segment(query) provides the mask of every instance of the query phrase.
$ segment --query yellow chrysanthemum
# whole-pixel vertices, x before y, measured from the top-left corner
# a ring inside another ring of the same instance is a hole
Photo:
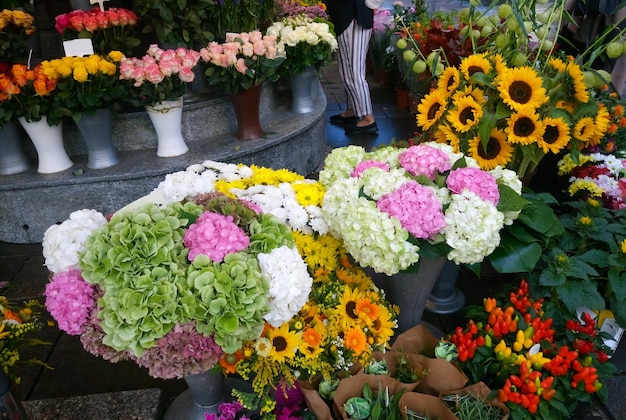
[[[567,154],[557,163],[558,173],[559,176],[563,176],[569,174],[572,170],[578,166],[582,166],[586,163],[595,160],[589,155],[579,155],[578,162],[574,162],[570,154]]]
[[[446,109],[447,103],[446,98],[442,92],[437,90],[434,90],[423,98],[417,108],[417,118],[416,116],[417,125],[426,131],[439,121]]]
[[[483,115],[483,109],[472,96],[463,96],[455,99],[453,108],[451,108],[447,115],[447,119],[454,128],[456,130],[463,133],[469,131],[470,129],[478,124]]]
[[[601,197],[604,191],[604,190],[595,183],[589,180],[582,179],[578,179],[571,183],[568,189],[568,192],[572,197],[578,194],[578,193],[583,192],[593,197]]]
[[[456,67],[452,66],[447,66],[444,70],[438,80],[437,84],[437,88],[448,94],[452,93],[459,87],[460,81],[461,76],[459,71]]]
[[[516,111],[529,108],[536,109],[548,101],[545,88],[542,87],[543,79],[532,67],[525,66],[508,69],[498,79],[497,87],[500,93],[502,100],[512,109]]]
[[[468,144],[469,148],[468,155],[476,160],[481,169],[485,170],[489,170],[493,169],[499,165],[505,167],[511,161],[514,150],[513,146],[507,142],[505,132],[499,129],[494,128],[491,133],[487,143],[484,148],[478,135],[470,140]]]
[[[504,131],[507,135],[508,142],[515,144],[527,145],[535,143],[543,136],[544,130],[544,126],[540,121],[538,116],[533,109],[524,109],[512,114],[507,120],[507,126]]]
[[[268,333],[268,338],[271,343],[271,347],[269,357],[280,363],[284,363],[288,359],[292,359],[295,355],[297,349],[301,343],[301,333],[290,331],[288,323],[286,323],[277,328],[272,328]]]
[[[584,117],[579,120],[574,126],[572,132],[572,136],[576,139],[582,142],[589,142],[595,133],[596,126],[593,118],[589,117]]]
[[[567,146],[571,138],[569,124],[561,118],[546,118],[542,121],[545,128],[542,136],[538,139],[537,143],[544,153],[550,152],[555,154],[559,152]]]
[[[572,87],[574,92],[574,96],[579,102],[586,103],[589,101],[589,94],[587,86],[584,81],[584,75],[579,65],[574,62],[567,62],[566,69],[567,73],[571,79]]]
[[[292,186],[296,195],[296,199],[300,205],[305,206],[320,206],[324,195],[324,189],[322,185],[318,182],[294,182]]]
[[[367,338],[363,330],[359,328],[351,328],[345,331],[344,338],[344,343],[346,348],[354,352],[357,356],[361,354],[366,350],[367,346]]]
[[[487,58],[486,54],[474,54],[463,59],[460,64],[459,67],[461,73],[466,80],[470,80],[471,76],[476,73],[481,72],[487,75],[491,70],[491,63]]]

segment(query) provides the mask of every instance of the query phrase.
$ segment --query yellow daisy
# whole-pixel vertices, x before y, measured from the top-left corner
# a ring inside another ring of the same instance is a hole
[[[505,167],[511,161],[514,150],[513,146],[507,142],[506,134],[500,129],[494,128],[491,133],[489,138],[487,144],[483,146],[478,135],[469,141],[469,155],[477,161],[481,169],[485,170],[489,170],[493,169],[499,165]]]
[[[559,152],[568,145],[571,138],[569,124],[564,120],[560,118],[546,118],[542,120],[542,122],[545,128],[543,135],[538,139],[537,143],[544,153],[550,152],[555,154]]]
[[[586,193],[593,197],[601,197],[604,191],[604,190],[595,183],[589,180],[582,179],[578,179],[571,183],[568,189],[568,193],[573,197],[580,192]]]
[[[538,116],[533,109],[523,109],[511,115],[507,120],[507,126],[505,130],[509,142],[515,144],[527,145],[537,143],[538,139],[542,137],[545,129]]]
[[[483,115],[483,109],[472,96],[464,96],[458,98],[454,101],[455,107],[450,110],[447,116],[447,119],[457,131],[465,133],[478,124]]]
[[[513,110],[518,111],[522,109],[531,108],[536,109],[548,101],[545,88],[542,87],[543,79],[532,67],[524,66],[526,67],[512,68],[504,72],[498,79],[497,87],[500,93],[502,100]]]
[[[292,186],[296,195],[296,198],[299,204],[303,206],[320,206],[324,195],[324,189],[322,185],[318,182],[294,182]]]
[[[446,109],[447,103],[445,95],[440,91],[434,90],[423,98],[417,108],[417,125],[426,131],[439,121]]]

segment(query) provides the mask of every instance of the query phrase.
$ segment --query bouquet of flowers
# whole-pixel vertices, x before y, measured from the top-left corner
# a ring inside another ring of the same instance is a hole
[[[626,194],[626,180],[624,176],[626,172],[625,160],[610,154],[594,153],[583,153],[578,156],[578,162],[574,162],[569,154],[565,156],[558,162],[559,175],[567,178],[568,185],[567,192],[573,198],[591,199],[598,200],[606,207],[612,209],[621,209],[626,208],[624,198]]]
[[[626,158],[626,102],[620,98],[615,92],[610,93],[604,90],[597,98],[600,105],[606,107],[609,114],[609,124],[605,134],[597,145],[587,148],[586,151],[591,152],[598,152],[606,154],[612,154],[622,158]]]
[[[329,380],[340,375],[348,375],[359,365],[364,366],[368,364],[373,352],[387,348],[395,326],[396,310],[384,299],[384,295],[362,271],[349,263],[341,242],[328,234],[328,226],[322,218],[321,205],[325,189],[317,182],[303,177],[290,171],[206,161],[202,164],[190,166],[186,171],[170,174],[158,188],[164,202],[176,201],[203,191],[217,191],[259,207],[265,213],[274,215],[290,227],[298,250],[306,263],[313,278],[312,290],[305,296],[308,300],[293,317],[279,325],[268,325],[258,338],[244,342],[242,348],[224,357],[219,361],[225,372],[238,374],[246,379],[251,379],[255,395],[237,394],[248,408],[260,408],[267,413],[274,409],[273,392],[282,392],[280,386],[288,386],[297,379],[315,381],[323,377]]]
[[[0,121],[7,122],[23,117],[28,121],[38,121],[45,115],[50,125],[56,125],[60,123],[63,117],[62,110],[57,107],[53,106],[54,94],[58,79],[50,78],[44,74],[42,65],[38,65],[29,70],[25,64],[14,64],[0,63]]]
[[[312,19],[318,18],[324,20],[329,20],[329,16],[326,12],[326,5],[322,2],[315,0],[275,0],[275,18],[294,17],[301,15],[305,15]]]
[[[273,23],[266,31],[267,35],[274,37],[278,40],[278,49],[285,52],[286,57],[280,68],[280,73],[287,77],[292,74],[298,74],[308,67],[314,67],[316,72],[328,63],[334,51],[336,51],[338,46],[336,38],[328,21],[315,20],[305,15],[296,16],[283,18]]]
[[[46,289],[46,306],[64,332],[80,336],[85,350],[113,362],[127,358],[148,369],[151,376],[168,379],[206,371],[218,365],[223,355],[239,352],[247,341],[258,339],[269,325],[278,327],[291,319],[306,302],[312,282],[305,263],[298,253],[290,229],[276,217],[260,211],[258,206],[213,191],[187,200],[158,205],[148,198],[118,211],[109,220],[94,210],[77,211],[61,224],[50,227],[45,233],[43,247],[47,266],[54,274]]]
[[[485,298],[483,307],[475,308],[468,312],[469,322],[465,328],[459,327],[442,342],[435,351],[436,356],[457,361],[458,365],[473,383],[482,381],[491,388],[497,390],[497,398],[510,409],[510,419],[570,418],[580,402],[590,402],[594,395],[606,399],[607,391],[602,382],[617,372],[616,367],[608,362],[607,348],[604,344],[604,333],[599,332],[598,317],[590,311],[581,311],[579,316],[568,320],[564,325],[558,324],[545,311],[547,302],[532,297],[528,284],[523,280],[517,290],[511,291],[507,299]]]
[[[406,148],[384,147],[368,153],[359,145],[334,149],[325,160],[324,167],[319,176],[320,183],[327,189],[322,208],[331,232],[336,237],[342,239],[347,250],[361,266],[372,267],[376,272],[393,275],[418,263],[422,255],[432,260],[444,256],[458,264],[473,264],[482,262],[500,243],[500,231],[515,220],[523,205],[520,199],[522,184],[514,172],[498,167],[489,171],[481,170],[474,159],[454,152],[451,146],[432,142],[428,142]]]
[[[17,10],[3,9],[0,13],[0,62],[19,63],[26,63],[28,59],[28,39],[36,30],[33,16],[21,10]]]
[[[75,121],[79,121],[83,113],[92,114],[99,109],[108,107],[125,95],[125,87],[119,81],[119,64],[124,54],[118,51],[112,51],[104,57],[96,54],[84,57],[67,56],[59,59],[46,60],[41,63],[43,74],[51,79],[58,79],[56,90],[54,107],[61,107],[65,116],[71,116]]]
[[[162,50],[157,44],[152,44],[145,55],[141,58],[133,57],[123,57],[120,63],[120,79],[127,82],[130,95],[124,99],[134,106],[152,106],[165,100],[170,101],[176,100],[186,92],[189,83],[193,82],[195,76],[193,69],[200,59],[200,54],[194,50],[183,48],[178,48],[174,50]]]
[[[122,8],[111,8],[103,11],[96,7],[87,11],[79,10],[74,10],[68,13],[56,16],[55,21],[55,28],[64,40],[79,38],[87,38],[92,39],[94,50],[97,54],[105,55],[112,51],[121,51],[125,54],[131,54],[133,48],[140,44],[139,39],[132,36],[134,27],[138,21],[138,17],[133,11]]]
[[[246,90],[254,86],[259,85],[267,80],[276,81],[279,77],[279,68],[285,59],[284,52],[279,51],[276,36],[263,35],[260,31],[256,30],[248,33],[227,33],[225,43],[212,42],[200,50],[202,62],[206,69],[204,73],[209,85],[220,86],[224,88],[228,94],[234,94],[241,89]]]

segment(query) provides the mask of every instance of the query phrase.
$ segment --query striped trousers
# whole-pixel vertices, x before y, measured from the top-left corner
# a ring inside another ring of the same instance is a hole
[[[354,20],[343,33],[338,36],[338,69],[347,94],[347,105],[348,109],[353,109],[357,117],[361,117],[373,113],[370,93],[368,84],[366,80],[366,57],[369,45],[372,29],[365,29]]]

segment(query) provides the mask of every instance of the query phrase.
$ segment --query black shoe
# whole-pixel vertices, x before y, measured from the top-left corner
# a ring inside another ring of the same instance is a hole
[[[343,126],[347,125],[354,124],[359,120],[356,116],[345,117],[340,114],[338,114],[330,117],[330,123],[334,125],[338,125]]]
[[[365,126],[357,126],[356,124],[345,128],[345,133],[349,135],[352,134],[375,134],[378,132],[378,128],[376,122],[374,122],[370,124]]]

